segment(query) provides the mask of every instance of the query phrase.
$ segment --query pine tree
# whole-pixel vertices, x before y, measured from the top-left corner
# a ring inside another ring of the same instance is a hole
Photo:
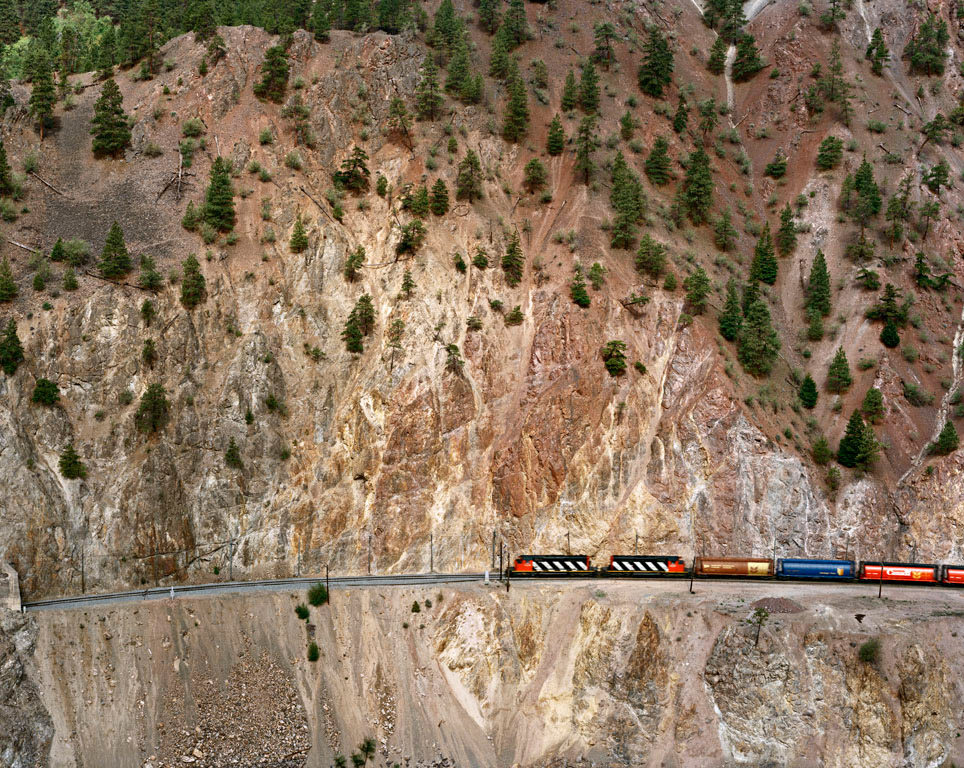
[[[405,268],[403,275],[403,278],[400,291],[400,295],[407,299],[410,298],[416,286],[413,278],[409,269]]]
[[[882,344],[888,348],[895,348],[899,346],[900,342],[900,338],[897,325],[893,319],[888,319],[885,323],[879,337]]]
[[[342,163],[339,170],[333,174],[333,179],[337,185],[356,193],[367,191],[370,183],[370,171],[367,165],[369,157],[363,148],[356,145],[348,156]]]
[[[861,409],[863,415],[869,423],[875,423],[883,417],[884,413],[884,405],[883,396],[881,390],[875,387],[871,387],[867,392],[862,402]]]
[[[776,238],[776,245],[779,252],[782,256],[786,256],[793,252],[797,242],[796,229],[791,208],[788,202],[781,213],[781,223]]]
[[[664,271],[667,258],[665,246],[654,240],[647,232],[641,239],[636,255],[635,265],[637,270],[654,278],[658,278]]]
[[[182,262],[181,302],[185,308],[192,309],[206,299],[206,281],[200,270],[200,264],[192,253]]]
[[[949,39],[946,22],[930,12],[927,17],[920,25],[916,33],[904,48],[904,57],[910,58],[911,74],[936,75],[943,75],[945,67],[946,50]]]
[[[750,280],[762,282],[772,286],[775,282],[778,272],[778,263],[775,256],[769,223],[766,223],[763,231],[756,244],[753,259],[750,270]]]
[[[512,69],[513,60],[510,54],[510,47],[504,27],[500,27],[493,39],[490,55],[489,74],[493,78],[504,81]]]
[[[876,76],[881,76],[883,72],[883,66],[889,59],[890,54],[884,41],[882,33],[878,26],[874,31],[865,53],[865,58],[871,62],[871,70]]]
[[[507,284],[511,287],[515,287],[521,282],[524,268],[524,259],[519,234],[517,230],[513,230],[509,237],[501,264],[505,274]]]
[[[140,261],[140,272],[138,280],[138,286],[146,290],[157,291],[163,286],[163,280],[161,274],[157,271],[153,257],[146,255],[142,255]]]
[[[127,250],[122,231],[116,220],[109,230],[98,267],[102,275],[107,278],[118,278],[130,272],[133,267],[131,259]]]
[[[680,135],[687,129],[689,111],[687,103],[684,96],[680,93],[677,110],[674,115],[673,124],[673,129],[676,134]]]
[[[39,60],[37,70],[34,76],[29,105],[30,112],[39,125],[40,133],[40,140],[43,141],[45,129],[51,122],[54,106],[57,100],[55,84],[54,84],[51,66],[48,58],[44,53]]]
[[[826,387],[828,391],[836,393],[842,393],[848,390],[852,383],[852,379],[847,358],[843,348],[839,346],[837,351],[829,366]]]
[[[432,45],[444,51],[452,51],[460,39],[464,39],[464,28],[461,20],[456,13],[452,0],[442,0],[437,9],[434,18],[434,23],[431,38]]]
[[[750,304],[739,336],[738,347],[738,358],[744,369],[753,376],[764,376],[769,374],[776,359],[781,345],[777,333],[772,327],[770,314],[766,304],[761,300],[755,300]]]
[[[812,449],[812,456],[816,464],[821,465],[826,465],[833,457],[829,444],[825,437],[821,435],[813,444]]]
[[[573,71],[569,70],[566,76],[563,91],[561,98],[561,106],[562,110],[568,112],[572,110],[577,106],[579,99],[579,92]]]
[[[488,34],[494,34],[501,24],[501,16],[500,12],[501,0],[480,0],[478,11],[478,20],[479,24]]]
[[[719,333],[728,341],[735,341],[738,337],[743,324],[743,316],[740,299],[735,280],[731,278],[728,282],[726,299],[724,305],[723,310],[718,319]]]
[[[289,73],[289,66],[286,52],[284,47],[280,45],[270,47],[266,50],[264,60],[261,66],[262,79],[254,87],[255,96],[280,104],[284,101]]]
[[[798,391],[798,396],[802,405],[809,410],[814,408],[818,400],[818,391],[814,379],[807,373]]]
[[[818,81],[818,88],[828,101],[836,103],[839,105],[841,121],[848,126],[853,113],[853,108],[850,102],[854,86],[846,80],[840,48],[839,41],[836,37],[832,42],[830,60],[826,71],[826,75]]]
[[[565,143],[565,135],[561,120],[558,115],[555,115],[548,129],[546,149],[550,156],[559,156],[563,151]]]
[[[743,313],[745,318],[749,310],[750,305],[755,301],[760,299],[759,283],[754,280],[750,280],[743,285],[742,307]]]
[[[686,296],[686,300],[693,314],[699,315],[702,314],[706,306],[706,299],[709,294],[711,286],[708,275],[703,267],[699,267],[683,281],[683,285],[687,292]]]
[[[5,148],[1,137],[0,140],[0,197],[12,195],[14,191],[14,183],[12,171],[9,164]]]
[[[727,48],[727,44],[725,40],[722,36],[717,36],[712,45],[707,63],[707,67],[710,72],[716,75],[724,74],[725,63]]]
[[[445,215],[449,209],[449,196],[447,188],[442,178],[438,178],[432,187],[429,205],[431,211],[434,215],[441,216]]]
[[[100,96],[95,104],[91,132],[93,136],[92,148],[95,155],[101,156],[106,155],[115,156],[121,153],[130,144],[131,134],[127,115],[123,109],[123,98],[115,81],[111,78],[104,83]]]
[[[719,249],[724,252],[728,252],[734,247],[738,233],[732,224],[730,208],[726,208],[714,224],[714,242]]]
[[[468,150],[466,156],[460,163],[457,170],[456,185],[456,198],[460,200],[467,199],[470,204],[483,196],[481,165],[477,154],[472,150]]]
[[[372,298],[368,293],[361,296],[356,303],[354,309],[355,319],[360,331],[364,336],[368,336],[373,331],[375,326],[376,314]]]
[[[9,376],[13,376],[19,366],[24,360],[24,351],[18,335],[16,322],[10,318],[0,338],[0,368]]]
[[[445,88],[447,92],[460,97],[465,90],[467,82],[471,82],[471,64],[467,45],[463,36],[456,44],[453,55],[448,66]]]
[[[580,108],[587,114],[593,114],[598,111],[600,98],[598,80],[598,76],[591,58],[583,68],[581,76],[578,99]]]
[[[139,431],[150,434],[160,431],[168,421],[170,410],[170,405],[167,399],[164,387],[159,383],[151,383],[142,397],[137,411],[134,417],[135,425]]]
[[[959,445],[959,437],[956,429],[952,421],[947,420],[937,439],[930,448],[931,453],[939,455],[947,455],[956,451]]]
[[[861,225],[861,231],[870,220],[878,214],[882,206],[882,197],[878,186],[874,178],[872,167],[865,157],[854,176],[854,187],[856,198],[852,214],[853,218]]]
[[[524,2],[523,0],[509,0],[508,8],[505,13],[502,24],[502,28],[506,30],[507,38],[512,49],[519,46],[527,40],[529,34],[526,17]]]
[[[325,0],[318,0],[314,4],[311,19],[311,30],[315,38],[318,42],[325,43],[329,42],[332,24],[330,8],[330,3]]]
[[[669,143],[663,136],[657,136],[645,163],[645,172],[650,181],[657,186],[661,186],[669,182],[671,178],[671,167],[668,152]]]
[[[68,443],[60,456],[59,463],[59,468],[62,476],[68,480],[87,478],[87,471],[72,443]]]
[[[684,202],[688,216],[694,224],[699,225],[706,222],[713,199],[713,183],[708,154],[701,148],[699,148],[689,155],[686,173],[683,183]]]
[[[580,123],[576,138],[576,155],[575,172],[583,176],[584,183],[588,186],[594,166],[592,158],[592,154],[595,148],[595,118],[591,115],[587,115]]]
[[[523,185],[530,194],[542,189],[546,185],[548,178],[548,173],[544,165],[537,158],[533,158],[524,166],[524,176]]]
[[[416,88],[415,102],[417,116],[421,119],[436,120],[442,107],[443,99],[438,80],[438,69],[432,56],[427,56],[422,71],[422,76]]]
[[[835,168],[840,162],[842,158],[843,148],[843,140],[833,136],[828,136],[823,140],[819,146],[816,161],[816,165],[819,170],[829,170]]]
[[[594,39],[595,49],[593,53],[592,58],[602,63],[603,67],[608,71],[614,58],[612,44],[612,40],[617,36],[615,25],[611,22],[606,21],[604,22],[597,22],[594,26]]]
[[[217,231],[230,232],[235,226],[236,217],[233,199],[234,192],[231,180],[230,163],[218,155],[211,167],[209,185],[206,191],[203,215],[206,223]]]
[[[20,23],[20,18],[17,6],[16,0],[0,0],[0,48],[7,45],[11,45],[15,43],[19,40],[21,34]]]
[[[806,305],[808,309],[813,309],[824,317],[829,316],[831,311],[830,288],[830,278],[823,252],[818,250],[811,267],[806,292]]]
[[[760,57],[755,42],[755,38],[749,34],[744,34],[737,43],[735,58],[732,67],[732,76],[735,82],[743,82],[749,79],[763,68],[764,64]]]
[[[849,420],[844,435],[841,439],[837,454],[837,460],[841,465],[852,468],[857,466],[864,438],[865,425],[859,411],[855,410]]]
[[[75,271],[72,266],[67,266],[64,272],[63,279],[63,287],[65,291],[73,291],[78,289],[78,283]]]
[[[5,255],[3,259],[0,263],[0,303],[10,302],[18,295],[18,289],[8,260]]]
[[[650,25],[648,32],[648,38],[643,48],[644,58],[638,72],[638,84],[643,93],[655,98],[661,98],[665,87],[671,83],[674,66],[673,55],[668,43],[655,25]]]
[[[354,354],[360,354],[364,352],[363,337],[362,332],[358,324],[355,310],[353,309],[347,319],[341,335],[342,340],[345,342],[347,351]]]
[[[620,136],[625,141],[629,141],[632,139],[638,124],[628,108],[620,119]]]
[[[516,143],[524,139],[528,131],[529,113],[525,83],[517,75],[509,84],[509,97],[505,110],[502,136],[508,141]]]
[[[582,308],[588,308],[591,303],[591,299],[586,289],[586,285],[581,264],[576,263],[574,267],[574,275],[570,285],[570,295],[573,302]]]
[[[296,218],[292,234],[290,240],[289,247],[292,253],[302,253],[308,248],[309,242],[306,234],[301,216],[299,214]]]

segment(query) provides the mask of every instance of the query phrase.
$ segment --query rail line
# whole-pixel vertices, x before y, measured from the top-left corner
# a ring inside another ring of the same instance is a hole
[[[213,594],[252,591],[278,591],[294,587],[306,587],[325,580],[324,574],[319,576],[212,583],[191,585],[179,585],[118,592],[55,598],[23,603],[24,611],[54,610],[72,607],[77,608],[145,601],[199,594]],[[327,581],[331,589],[342,589],[352,587],[390,586],[414,586],[479,581],[485,577],[483,573],[463,574],[416,574],[402,575],[329,577]]]

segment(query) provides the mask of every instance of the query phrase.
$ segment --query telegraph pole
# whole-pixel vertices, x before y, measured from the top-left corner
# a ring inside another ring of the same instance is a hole
[[[570,537],[570,533],[567,529],[566,537],[567,535],[567,555],[571,555]]]
[[[634,545],[634,555],[638,554],[638,532],[635,532]]]
[[[85,594],[85,540],[82,540],[81,551],[81,572],[82,590],[82,594]]]
[[[430,573],[434,573],[434,553],[433,538],[433,534],[434,533],[430,532]]]
[[[329,602],[330,600],[330,595],[329,570],[329,565],[330,564],[326,563],[325,568],[325,573],[326,591],[329,596]]]
[[[232,537],[229,541],[229,581],[233,581],[233,550],[234,538],[232,534]]]
[[[496,532],[494,528],[492,533],[491,556],[491,566],[494,570],[495,564],[495,554],[496,536]]]
[[[878,598],[880,599],[882,596],[882,587],[883,565],[883,561],[880,561],[879,570],[879,583]]]
[[[371,543],[372,539],[370,531],[368,537],[368,573],[370,576],[371,572],[372,559],[371,550]]]

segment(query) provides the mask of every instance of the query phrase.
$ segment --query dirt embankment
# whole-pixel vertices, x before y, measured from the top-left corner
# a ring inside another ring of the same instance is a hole
[[[37,650],[27,665],[54,727],[49,763],[54,766],[207,766],[238,765],[329,766],[336,753],[350,754],[368,736],[376,740],[377,765],[540,766],[563,760],[634,766],[828,765],[933,766],[964,757],[959,718],[964,691],[956,671],[963,666],[964,597],[944,590],[886,588],[882,602],[869,586],[812,587],[777,584],[698,583],[691,597],[685,583],[543,585],[516,582],[509,595],[497,586],[423,590],[361,589],[334,593],[331,606],[311,610],[309,622],[300,621],[293,610],[304,594],[279,593],[156,602],[134,606],[36,613]],[[748,620],[756,605],[776,607],[759,631]],[[860,645],[876,637],[881,650],[867,662],[859,658]],[[321,658],[309,663],[305,650],[313,639]]]

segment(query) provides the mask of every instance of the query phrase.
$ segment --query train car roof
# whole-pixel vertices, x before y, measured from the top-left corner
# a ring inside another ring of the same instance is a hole
[[[880,565],[887,566],[910,567],[935,568],[939,568],[941,564],[933,563],[905,562],[892,561],[860,561],[860,565]]]

